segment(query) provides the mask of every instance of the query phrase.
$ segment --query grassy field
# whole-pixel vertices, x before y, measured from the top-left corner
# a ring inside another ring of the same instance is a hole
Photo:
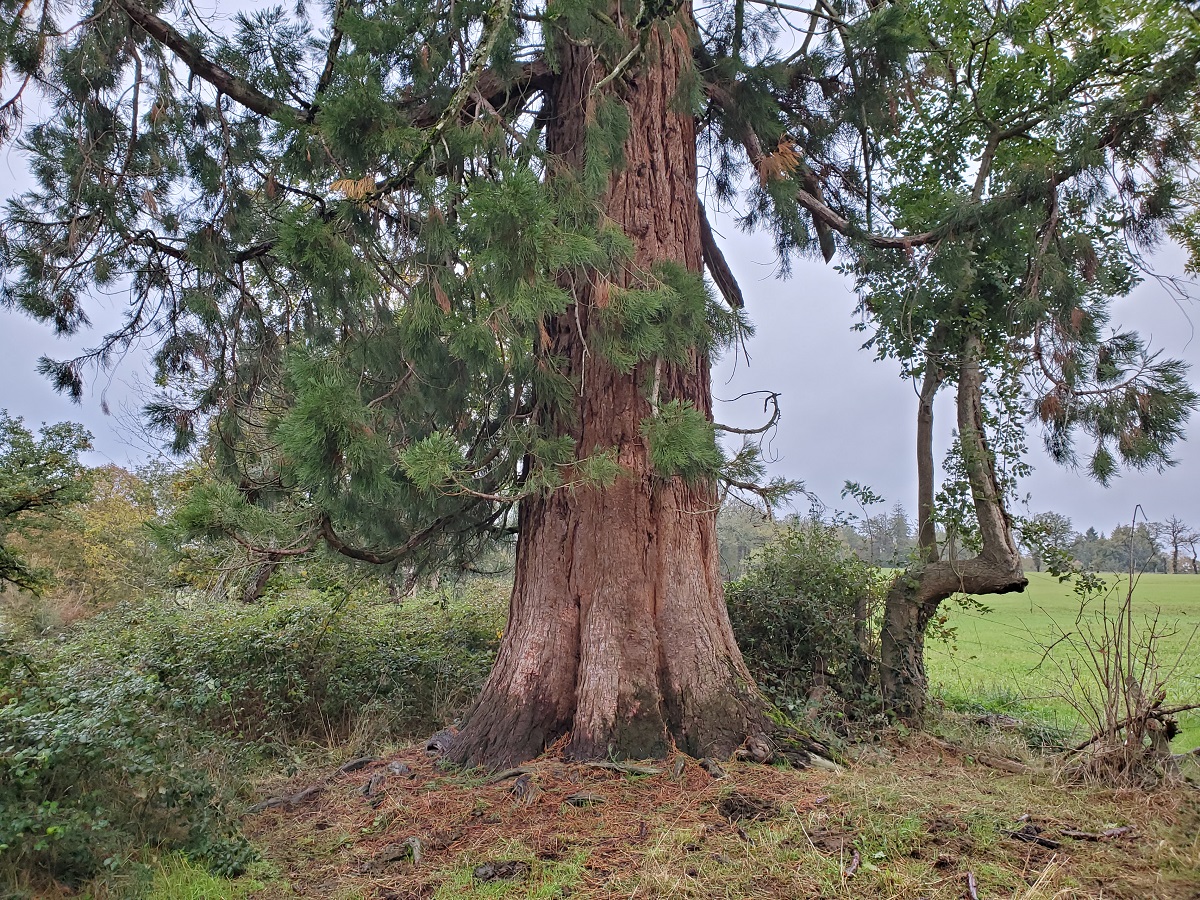
[[[1050,720],[1068,727],[1078,725],[1078,719],[1065,697],[1076,689],[1071,667],[1087,657],[1076,642],[1082,630],[1097,629],[1103,602],[1112,612],[1125,596],[1129,580],[1123,576],[1105,576],[1112,592],[1106,597],[1092,601],[1081,616],[1079,599],[1070,589],[1044,573],[1031,573],[1027,593],[979,598],[992,612],[949,604],[943,605],[955,634],[950,642],[931,641],[927,655],[932,692],[954,706],[973,698],[998,711],[1008,711],[1015,716],[1031,709]],[[1168,705],[1200,701],[1200,575],[1144,575],[1137,581],[1133,595],[1134,637],[1157,614],[1158,660],[1162,672],[1169,674]],[[1181,733],[1172,744],[1177,753],[1200,746],[1200,711],[1180,716]],[[1045,661],[1046,648],[1068,632],[1072,637],[1059,643]]]

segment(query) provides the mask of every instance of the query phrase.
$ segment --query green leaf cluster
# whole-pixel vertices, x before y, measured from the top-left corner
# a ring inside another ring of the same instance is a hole
[[[68,423],[43,426],[36,437],[24,426],[22,420],[0,409],[0,591],[12,585],[18,589],[36,592],[46,586],[51,573],[32,566],[24,553],[12,545],[13,536],[27,537],[54,526],[76,506],[89,498],[92,481],[79,459],[79,454],[91,448],[91,435],[79,425]]]

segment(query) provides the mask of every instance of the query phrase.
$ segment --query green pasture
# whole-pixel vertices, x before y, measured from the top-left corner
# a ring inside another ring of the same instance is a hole
[[[947,641],[931,640],[927,649],[928,671],[932,692],[953,706],[976,704],[1019,717],[1023,711],[1060,726],[1083,728],[1066,697],[1081,695],[1077,680],[1088,682],[1089,655],[1079,637],[1090,629],[1099,636],[1102,611],[1116,612],[1129,586],[1126,575],[1104,575],[1110,592],[1092,600],[1081,610],[1080,598],[1070,588],[1045,573],[1029,573],[1030,585],[1025,593],[977,598],[992,611],[988,612],[948,601],[943,607],[953,634]],[[1157,616],[1157,658],[1160,673],[1168,680],[1167,706],[1200,700],[1200,575],[1145,574],[1136,580],[1133,595],[1134,648],[1143,643],[1148,624]],[[1180,716],[1181,733],[1172,744],[1178,752],[1200,746],[1200,710]]]

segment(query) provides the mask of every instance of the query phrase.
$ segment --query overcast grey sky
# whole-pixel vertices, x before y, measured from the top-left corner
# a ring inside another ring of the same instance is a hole
[[[750,362],[729,355],[714,371],[714,394],[720,399],[763,388],[781,392],[783,420],[765,445],[772,473],[803,481],[829,508],[854,508],[838,494],[846,479],[866,484],[893,503],[915,510],[914,385],[900,379],[898,366],[859,349],[866,335],[852,331],[854,299],[849,280],[817,261],[796,264],[792,278],[780,281],[769,237],[743,234],[726,221],[717,222],[722,244],[744,291],[757,334],[747,345]],[[70,357],[96,342],[107,326],[115,325],[128,298],[117,293],[88,308],[95,328],[70,340],[55,339],[49,328],[14,313],[0,310],[0,407],[25,418],[28,425],[66,420],[82,422],[94,434],[95,450],[88,462],[135,465],[147,457],[147,448],[119,413],[140,407],[137,385],[152,381],[146,369],[147,347],[132,353],[111,372],[92,374],[81,405],[55,393],[35,369],[39,356]],[[1042,453],[1040,435],[1031,432],[1029,441],[1035,472],[1021,487],[1033,499],[1017,512],[1055,510],[1070,517],[1079,531],[1092,524],[1105,532],[1130,520],[1138,503],[1150,520],[1176,516],[1200,526],[1200,436],[1176,447],[1177,466],[1164,472],[1126,472],[1107,490],[1084,477],[1057,467]],[[1192,325],[1200,320],[1200,305],[1178,302],[1156,281],[1149,279],[1117,304],[1113,325],[1138,328],[1165,355],[1190,361],[1194,380],[1200,382],[1200,339]],[[0,149],[0,197],[9,197],[27,182],[19,150]],[[761,396],[717,408],[718,421],[742,426],[764,422]],[[941,442],[936,459],[943,457],[953,419],[952,396],[945,395],[937,412]],[[1163,274],[1181,273],[1182,252],[1169,246],[1154,261]],[[1199,416],[1188,431],[1200,435]],[[1190,282],[1193,296],[1200,296],[1200,285]],[[102,412],[105,400],[113,415]]]
[[[723,245],[743,288],[757,333],[748,344],[751,365],[725,358],[714,374],[714,393],[724,399],[752,389],[780,390],[784,416],[769,448],[777,459],[773,472],[801,480],[829,506],[857,511],[854,501],[838,497],[844,480],[868,484],[890,504],[900,501],[911,514],[916,507],[915,434],[916,395],[912,381],[901,380],[896,362],[874,360],[872,352],[859,349],[868,335],[853,331],[855,301],[851,282],[823,264],[808,261],[795,267],[793,278],[779,281],[769,240],[725,228]],[[1163,472],[1125,472],[1107,490],[1084,476],[1059,467],[1044,454],[1040,433],[1030,430],[1028,441],[1035,473],[1022,483],[1021,494],[1032,494],[1027,507],[1020,503],[1016,512],[1057,511],[1070,517],[1079,531],[1091,524],[1107,533],[1116,525],[1129,522],[1138,503],[1152,521],[1175,515],[1200,525],[1200,438],[1176,446],[1178,465]],[[1157,281],[1150,278],[1116,304],[1112,325],[1137,328],[1166,356],[1188,360],[1194,382],[1200,382],[1200,339],[1192,325],[1200,320],[1200,303],[1178,301]],[[934,415],[940,442],[935,454],[939,464],[949,443],[954,417],[953,394],[945,392]],[[728,424],[748,425],[761,411],[761,399],[747,398],[733,411],[718,411]],[[1160,274],[1182,274],[1183,254],[1177,247],[1168,246],[1153,261]],[[1199,415],[1192,420],[1189,434],[1200,435]],[[1193,279],[1188,286],[1199,297],[1200,287]]]

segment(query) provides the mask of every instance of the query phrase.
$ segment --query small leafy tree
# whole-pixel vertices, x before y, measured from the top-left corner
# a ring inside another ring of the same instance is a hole
[[[1131,4],[1121,15],[1147,27],[1111,29],[1112,8],[1083,3],[993,5],[968,1],[905,7],[906,14],[937,15],[911,23],[928,51],[894,73],[898,90],[910,98],[878,132],[878,203],[905,232],[936,236],[900,255],[866,242],[851,242],[864,322],[878,355],[896,358],[919,386],[917,408],[918,560],[896,583],[887,604],[882,646],[883,688],[890,705],[899,715],[919,720],[924,704],[923,635],[939,604],[954,593],[996,594],[1021,591],[1026,584],[1008,505],[1024,464],[1026,422],[1040,423],[1049,452],[1060,464],[1077,465],[1076,444],[1090,444],[1083,466],[1103,484],[1122,467],[1162,469],[1198,398],[1185,381],[1186,365],[1153,354],[1138,335],[1110,328],[1112,299],[1127,294],[1138,279],[1134,243],[1152,244],[1180,214],[1191,162],[1197,156],[1194,90],[1174,91],[1195,78],[1197,23],[1190,11],[1173,2]],[[957,440],[943,489],[938,492],[933,454],[934,400],[948,387],[956,393]],[[992,219],[977,220],[980,203],[1001,209]],[[935,533],[939,520],[948,530],[944,544]]]
[[[47,585],[51,573],[30,563],[26,555],[13,545],[13,538],[27,538],[59,524],[71,508],[87,499],[91,490],[91,480],[78,455],[91,448],[91,435],[79,425],[68,423],[43,426],[36,437],[24,426],[21,418],[8,416],[7,411],[0,410],[0,592],[10,586],[37,593]]]
[[[1046,562],[1047,550],[1052,551],[1059,557],[1066,555],[1075,537],[1070,518],[1059,513],[1048,511],[1029,516],[1020,522],[1020,535],[1022,544],[1030,555],[1036,572],[1041,572]]]
[[[835,698],[853,706],[871,689],[870,677],[878,652],[874,621],[886,582],[876,566],[856,556],[846,547],[836,526],[812,520],[792,522],[779,536],[752,556],[746,576],[728,586],[727,597],[736,638],[758,683],[777,706],[791,714],[818,707]]]

